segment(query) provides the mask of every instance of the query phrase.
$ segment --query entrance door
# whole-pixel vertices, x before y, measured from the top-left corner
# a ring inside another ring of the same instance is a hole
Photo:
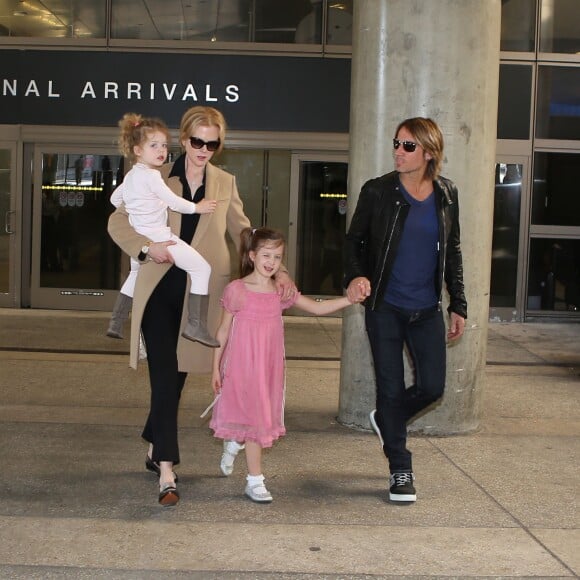
[[[526,198],[523,194],[527,191],[529,163],[526,157],[503,156],[497,160],[495,168],[495,188],[490,295],[490,320],[495,321],[510,322],[523,321],[525,307],[525,291],[524,268],[526,252],[525,243],[525,229],[520,226],[527,221],[521,216],[526,216]]]
[[[123,176],[123,158],[112,150],[85,146],[81,147],[38,145],[34,147],[33,202],[33,235],[31,281],[31,307],[36,308],[106,310],[111,308],[120,283],[120,253],[107,234],[107,220],[113,208],[109,200],[111,193]]]
[[[343,249],[346,225],[347,182],[348,168],[347,157],[343,155],[310,156],[297,154],[292,157],[291,193],[288,264],[302,293],[317,296],[342,296],[343,262]]]
[[[0,141],[0,214],[1,218],[0,243],[0,307],[19,307],[18,299],[20,252],[20,229],[18,221],[19,212],[16,211],[19,206],[16,193],[18,191],[17,184],[17,148],[15,143]]]

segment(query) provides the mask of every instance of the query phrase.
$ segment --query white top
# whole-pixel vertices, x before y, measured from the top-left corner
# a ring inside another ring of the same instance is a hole
[[[168,217],[166,208],[185,214],[193,214],[196,210],[196,204],[176,195],[164,182],[159,171],[151,168],[141,163],[136,163],[126,175],[123,182],[115,189],[110,198],[113,205],[118,208],[123,202],[129,215],[129,220],[133,228],[139,233],[146,236],[155,241],[160,241],[160,235],[170,238],[171,232],[167,224]]]

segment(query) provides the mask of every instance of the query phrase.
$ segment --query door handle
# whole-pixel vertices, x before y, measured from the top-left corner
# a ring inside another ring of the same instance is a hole
[[[15,233],[11,228],[11,220],[10,218],[11,214],[15,214],[17,212],[14,210],[10,210],[5,212],[5,233],[9,234],[13,234]]]

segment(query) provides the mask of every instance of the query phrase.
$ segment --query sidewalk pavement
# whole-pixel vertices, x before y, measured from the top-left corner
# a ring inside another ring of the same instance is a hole
[[[175,509],[158,507],[156,477],[144,470],[146,447],[139,437],[149,402],[146,364],[135,371],[128,369],[127,342],[104,338],[108,315],[100,313],[0,309],[0,447],[4,467],[0,474],[0,578],[242,579],[467,578],[571,578],[580,575],[579,476],[580,324],[490,324],[482,425],[477,433],[451,438],[411,436],[410,445],[415,457],[418,501],[411,505],[391,505],[387,500],[387,466],[375,434],[347,429],[337,423],[341,319],[329,318],[287,318],[287,435],[265,454],[264,469],[275,502],[269,505],[256,505],[244,497],[244,458],[239,456],[233,476],[225,478],[218,472],[221,447],[199,415],[212,399],[207,375],[188,377],[180,415],[182,462],[178,469],[181,501]]]

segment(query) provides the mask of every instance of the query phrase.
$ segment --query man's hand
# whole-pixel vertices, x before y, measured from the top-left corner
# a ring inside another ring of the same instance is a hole
[[[167,247],[176,244],[176,242],[169,240],[171,241],[159,242],[150,243],[148,255],[152,261],[159,264],[162,263],[174,263],[173,257],[168,250]]]
[[[459,338],[463,334],[465,325],[465,319],[455,312],[451,312],[450,317],[450,323],[447,335],[448,340],[455,340]]]
[[[292,298],[297,291],[294,281],[289,276],[288,272],[278,271],[275,277],[275,283],[278,293],[281,297],[284,302]]]
[[[358,303],[364,301],[371,293],[371,288],[370,281],[365,277],[359,277],[352,279],[348,286],[346,291],[348,299],[352,303]]]

